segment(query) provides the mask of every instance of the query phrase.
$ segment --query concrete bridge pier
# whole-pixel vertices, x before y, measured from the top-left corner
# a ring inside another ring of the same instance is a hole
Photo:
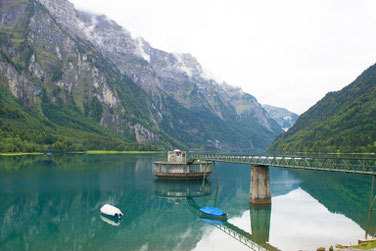
[[[271,203],[271,195],[270,184],[269,171],[269,167],[265,165],[252,165],[251,175],[250,188],[250,204],[255,205],[270,205]]]

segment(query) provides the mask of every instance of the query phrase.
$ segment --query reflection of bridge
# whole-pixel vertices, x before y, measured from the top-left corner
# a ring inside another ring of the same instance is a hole
[[[219,229],[253,250],[279,250],[269,244],[268,245],[269,237],[271,206],[266,206],[250,207],[252,235],[249,233],[241,229],[230,223],[226,222],[220,225],[212,225]],[[186,202],[190,211],[194,214],[199,216],[199,207],[194,200],[194,198],[211,196],[211,187],[210,183],[201,184],[200,182],[181,182],[163,181],[157,180],[154,184],[154,195],[160,197],[166,198],[170,202],[177,203]]]
[[[224,232],[241,243],[245,245],[253,250],[258,250],[262,251],[267,250],[279,250],[279,249],[267,243],[269,237],[270,217],[271,209],[269,205],[265,207],[258,207],[253,210],[251,208],[251,222],[252,234],[251,234],[236,226],[228,222],[222,224],[216,225],[214,224],[212,225]],[[192,197],[187,197],[186,199],[188,207],[193,214],[199,215],[199,206],[197,205]]]

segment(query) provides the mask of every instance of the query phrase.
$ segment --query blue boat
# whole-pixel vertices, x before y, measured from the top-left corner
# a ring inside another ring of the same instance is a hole
[[[213,218],[221,220],[227,220],[227,213],[223,211],[220,209],[212,207],[207,206],[199,209],[201,218],[202,217]]]

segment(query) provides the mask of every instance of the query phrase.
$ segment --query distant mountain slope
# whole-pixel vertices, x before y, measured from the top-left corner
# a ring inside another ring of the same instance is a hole
[[[270,148],[273,151],[285,151],[294,152],[299,151],[322,152],[376,152],[376,65],[373,65],[365,71],[352,83],[340,91],[328,93],[325,97],[303,114],[301,115],[292,128],[275,140]]]
[[[171,148],[237,150],[248,151],[256,149],[265,149],[281,131],[280,127],[270,119],[255,98],[235,88],[224,85],[220,85],[213,80],[204,78],[202,68],[194,58],[188,54],[171,54],[153,48],[141,39],[132,39],[128,32],[106,17],[89,14],[75,10],[72,4],[65,0],[17,0],[0,2],[0,86],[8,108],[1,110],[8,120],[0,128],[0,145],[15,138],[21,140],[25,146],[31,145],[36,149],[50,149],[54,146],[61,146],[61,150],[128,148]],[[9,117],[9,113],[14,108],[23,116],[21,120]],[[54,136],[53,140],[37,139],[43,133]],[[26,130],[21,124],[32,124],[33,131]]]
[[[264,103],[263,107],[267,112],[269,116],[273,119],[281,126],[283,130],[287,131],[295,123],[299,116],[298,114],[291,112],[284,108],[281,108],[265,104]]]

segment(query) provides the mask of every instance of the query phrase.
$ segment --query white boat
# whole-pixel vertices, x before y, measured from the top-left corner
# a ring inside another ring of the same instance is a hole
[[[101,207],[100,212],[105,215],[118,218],[122,218],[123,214],[119,209],[111,205],[107,204],[105,204],[105,205]]]

